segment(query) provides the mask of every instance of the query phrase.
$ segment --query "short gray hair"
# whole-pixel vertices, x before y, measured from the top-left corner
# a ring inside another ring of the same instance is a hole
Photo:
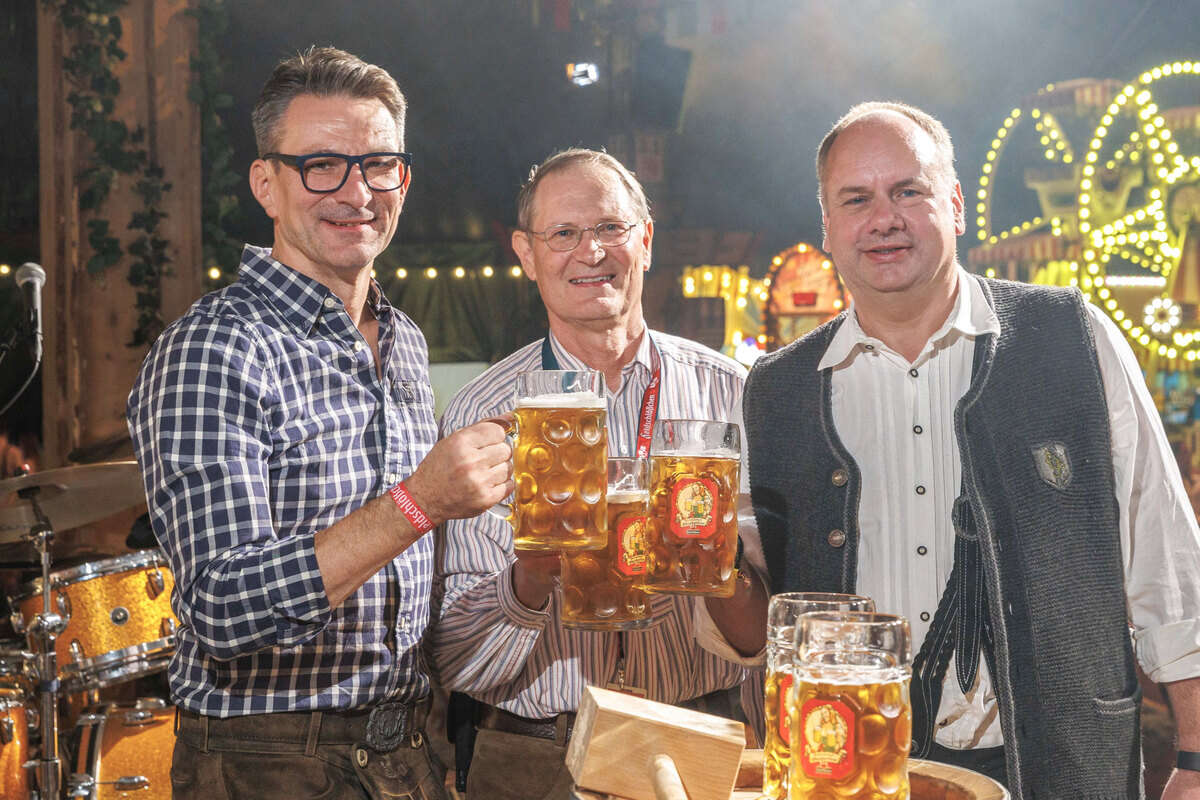
[[[332,96],[341,95],[361,99],[378,99],[394,119],[400,138],[400,149],[404,150],[404,129],[406,101],[396,82],[386,70],[336,48],[311,46],[306,50],[279,62],[261,91],[251,116],[259,157],[276,150],[280,136],[279,125],[293,99],[301,95]]]
[[[616,174],[631,196],[639,220],[650,218],[650,206],[643,187],[631,171],[607,152],[583,148],[570,148],[558,152],[532,168],[518,195],[518,228],[527,231],[531,230],[534,198],[537,186],[547,176],[574,166],[594,166],[606,168]]]
[[[939,170],[952,182],[956,179],[953,144],[949,132],[940,121],[920,109],[903,103],[891,101],[871,101],[855,105],[838,120],[822,140],[817,152],[816,167],[818,182],[818,199],[824,208],[824,183],[829,153],[837,137],[853,124],[864,118],[880,112],[892,112],[900,114],[911,120],[930,136],[935,146]]]

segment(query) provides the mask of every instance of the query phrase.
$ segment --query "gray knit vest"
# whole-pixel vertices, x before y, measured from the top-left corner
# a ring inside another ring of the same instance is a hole
[[[1138,690],[1127,617],[1107,408],[1089,320],[1079,291],[979,279],[999,319],[1002,334],[987,337],[970,386],[955,412],[955,428],[968,500],[978,528],[994,644],[994,684],[1004,736],[1010,789],[1017,799],[1142,798]],[[859,503],[873,500],[860,497],[860,471],[833,428],[830,369],[816,369],[844,315],[756,363],[746,383],[744,403],[751,491],[773,592],[856,590]]]

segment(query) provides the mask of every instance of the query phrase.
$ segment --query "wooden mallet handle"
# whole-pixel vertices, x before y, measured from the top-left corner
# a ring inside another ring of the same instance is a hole
[[[656,800],[688,800],[688,796],[683,786],[679,773],[671,756],[664,754],[654,754],[650,760],[651,778],[654,788]]]

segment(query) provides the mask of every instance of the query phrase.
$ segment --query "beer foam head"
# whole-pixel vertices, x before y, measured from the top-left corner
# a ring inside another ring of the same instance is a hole
[[[572,392],[570,393],[544,394],[531,397],[519,398],[516,404],[518,408],[551,408],[574,409],[605,409],[605,402],[599,395],[593,392]]]
[[[740,460],[740,455],[737,451],[730,448],[707,448],[703,442],[685,443],[673,447],[656,449],[652,451],[652,456],[667,456],[676,457],[680,456],[713,459]]]
[[[607,503],[618,504],[624,504],[636,502],[648,502],[649,498],[649,494],[648,490],[633,490],[621,488],[615,490],[610,488],[606,496]]]

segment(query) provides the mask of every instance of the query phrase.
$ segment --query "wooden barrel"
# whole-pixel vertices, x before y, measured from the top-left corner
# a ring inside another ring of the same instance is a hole
[[[1010,794],[1002,785],[983,775],[966,769],[930,761],[910,759],[908,765],[910,784],[910,800],[1009,800]],[[747,750],[744,754],[735,789],[730,800],[763,800],[767,797],[761,794],[762,766],[762,750]],[[577,800],[620,800],[610,795],[601,795],[576,789],[574,795]]]
[[[931,761],[909,759],[908,766],[910,785],[910,800],[1009,800],[1010,794],[1001,784],[981,774],[962,768]],[[760,791],[762,776],[762,750],[748,750],[744,752],[736,784],[737,788],[733,794],[731,800],[758,800],[765,797]]]
[[[1004,786],[988,777],[973,771],[936,762],[910,759],[909,770],[912,800],[1009,800],[1010,794]]]

